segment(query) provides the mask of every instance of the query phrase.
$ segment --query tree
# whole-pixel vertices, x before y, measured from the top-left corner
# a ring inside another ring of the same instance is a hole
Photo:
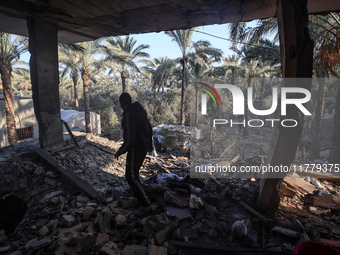
[[[90,113],[89,92],[89,83],[90,79],[95,80],[95,74],[100,71],[96,61],[93,57],[98,51],[98,47],[101,40],[99,39],[97,40],[88,42],[84,42],[79,44],[83,49],[83,52],[77,54],[79,57],[76,65],[81,75],[81,78],[83,82],[84,104],[85,113],[85,117],[86,133],[91,133]]]
[[[17,89],[21,91],[24,90],[24,91],[28,91],[30,86],[31,86],[30,71],[29,69],[23,68],[17,68],[12,72],[14,72],[16,76],[13,78],[17,78],[13,81],[15,81]],[[12,87],[15,87],[15,83],[14,86]]]
[[[216,61],[220,61],[222,55],[222,51],[211,47],[210,42],[201,40],[197,42],[192,42],[192,37],[198,28],[196,27],[191,29],[185,30],[180,30],[166,31],[165,34],[169,35],[173,40],[177,44],[181,51],[181,57],[177,59],[181,66],[181,78],[182,82],[181,99],[181,106],[180,119],[181,125],[185,125],[185,100],[186,96],[187,76],[186,78],[187,70],[187,64],[190,57],[196,57],[208,62],[208,58],[212,58]]]
[[[194,58],[190,58],[189,61],[190,73],[191,75],[194,79],[196,81],[201,78],[207,77],[212,74],[212,63],[208,63],[199,59]],[[195,85],[195,112],[195,124],[199,123],[198,122],[199,114],[198,105],[199,107],[199,90],[197,82]]]
[[[176,66],[176,63],[172,60],[166,57],[159,57],[161,58],[154,59],[155,67],[155,68],[152,73],[152,86],[153,90],[161,91],[159,90],[162,89],[163,94],[164,92],[164,88],[167,82],[172,76]]]
[[[137,41],[133,37],[127,36],[125,37],[109,37],[104,41],[104,45],[100,46],[102,52],[105,56],[104,62],[116,63],[115,68],[120,73],[122,84],[122,89],[123,93],[126,92],[126,80],[132,68],[138,72],[139,72],[136,62],[137,58],[148,58],[149,54],[143,51],[149,48],[149,45],[145,45],[143,44],[136,46]]]
[[[74,98],[71,98],[72,102],[74,100],[75,105],[74,105],[76,110],[79,111],[78,90],[78,82],[80,77],[79,73],[80,69],[79,68],[79,54],[81,54],[81,51],[72,49],[67,47],[59,47],[59,60],[64,66],[62,73],[62,76],[65,76],[68,72],[73,83],[74,91]]]
[[[3,88],[4,100],[6,120],[8,139],[9,144],[13,144],[17,142],[16,125],[15,121],[14,106],[14,102],[12,88],[11,79],[13,67],[19,60],[21,54],[27,51],[27,40],[21,37],[16,37],[6,33],[0,32],[0,71]]]

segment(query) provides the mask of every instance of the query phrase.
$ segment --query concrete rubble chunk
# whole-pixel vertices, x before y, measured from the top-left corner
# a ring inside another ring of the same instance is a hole
[[[91,200],[87,197],[80,195],[78,196],[77,197],[77,202],[80,203],[86,203],[90,201]]]
[[[67,238],[65,241],[65,245],[69,247],[75,247],[77,244],[77,239],[78,237],[76,233],[74,232],[72,232]]]
[[[11,248],[9,244],[8,246],[2,247],[0,247],[0,254],[2,254],[7,253],[10,249]]]
[[[107,243],[100,249],[99,254],[102,255],[121,255],[121,251],[118,248],[116,244],[116,243],[113,242],[109,242]]]
[[[43,239],[36,242],[31,245],[31,249],[35,251],[36,250],[49,246],[53,241],[53,239],[49,237],[47,237]]]
[[[74,225],[75,223],[75,219],[73,215],[63,215],[60,222],[61,225],[66,227],[70,227]]]
[[[37,176],[41,176],[42,175],[44,171],[44,167],[40,166],[36,167],[36,168],[34,172],[34,175]]]
[[[49,230],[47,226],[43,226],[38,232],[39,232],[39,235],[44,236],[48,234],[49,232]]]
[[[91,216],[94,211],[94,208],[92,207],[87,207],[84,209],[83,216],[83,220],[87,221],[88,220],[89,220]]]
[[[111,211],[108,207],[104,208],[103,212],[100,213],[98,219],[99,226],[100,228],[100,232],[103,233],[107,232],[111,230],[111,220],[112,216]]]
[[[96,242],[95,240],[96,245],[100,247],[104,245],[108,242],[110,237],[109,236],[109,235],[101,233],[99,233],[96,238]]]
[[[169,235],[170,231],[170,227],[168,227],[164,228],[164,229],[160,231],[155,234],[155,240],[158,245],[159,245],[166,241]]]
[[[148,255],[167,255],[167,248],[153,245],[149,245],[148,250]]]
[[[144,246],[138,245],[127,245],[129,246],[125,246],[124,251],[123,249],[122,255],[147,255],[148,253],[148,248]]]
[[[85,234],[85,235],[82,240],[81,242],[84,247],[87,247],[92,245],[96,241],[97,237],[95,234]]]
[[[44,196],[44,197],[42,201],[43,202],[48,201],[52,198],[62,193],[62,191],[60,190],[56,191],[55,191],[48,194]]]

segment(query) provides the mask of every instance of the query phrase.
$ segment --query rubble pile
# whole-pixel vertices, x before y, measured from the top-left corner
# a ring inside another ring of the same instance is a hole
[[[258,194],[259,184],[258,179],[190,179],[188,158],[165,154],[155,157],[148,155],[141,169],[141,176],[146,190],[152,202],[152,211],[149,216],[138,220],[132,214],[139,206],[124,177],[125,163],[125,156],[115,160],[113,155],[121,144],[94,136],[78,136],[79,147],[68,145],[63,149],[50,153],[60,166],[76,175],[91,186],[98,192],[98,196],[92,197],[80,191],[75,184],[57,171],[55,167],[46,162],[34,152],[38,145],[34,140],[0,149],[1,201],[14,195],[26,202],[27,210],[22,219],[8,229],[2,228],[6,219],[0,219],[0,254],[96,254],[103,255],[120,254],[124,255],[137,254],[207,254],[217,250],[250,254],[262,251],[272,254],[292,253],[294,246],[301,240],[309,240],[320,241],[336,247],[340,241],[338,199],[338,183],[329,181],[318,181],[323,188],[316,186],[302,178],[294,178],[312,185],[313,189],[307,190],[289,179],[284,178],[281,203],[278,211],[263,215],[253,209]],[[332,195],[332,208],[325,209],[328,200],[317,198]],[[330,193],[324,193],[318,196],[321,190],[326,190]]]

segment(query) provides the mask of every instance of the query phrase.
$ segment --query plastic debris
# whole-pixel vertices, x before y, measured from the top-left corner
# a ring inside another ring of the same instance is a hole
[[[313,178],[312,178],[311,182],[316,188],[320,189],[324,189],[324,187],[317,179]]]
[[[239,220],[235,222],[234,222],[231,229],[233,234],[236,236],[246,236],[247,234],[247,228],[244,222],[244,220]]]
[[[190,199],[190,208],[193,209],[198,209],[203,207],[203,203],[200,197],[198,197],[194,194],[191,194]]]

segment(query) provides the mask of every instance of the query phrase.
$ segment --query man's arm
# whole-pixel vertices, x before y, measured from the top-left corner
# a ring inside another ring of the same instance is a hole
[[[131,119],[131,112],[127,112],[125,116],[124,117],[125,123],[123,123],[123,137],[124,141],[123,145],[119,148],[115,155],[116,158],[125,153],[134,145],[135,141],[135,132],[136,134],[135,125],[135,121],[132,117]]]

